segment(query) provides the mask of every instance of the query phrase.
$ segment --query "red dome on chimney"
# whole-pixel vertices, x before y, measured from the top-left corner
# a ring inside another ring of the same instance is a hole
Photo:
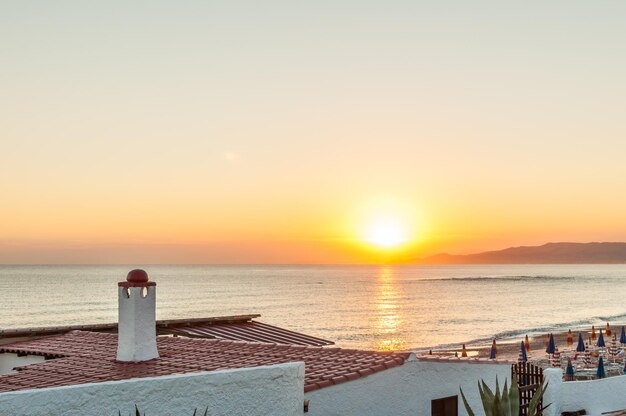
[[[141,269],[134,269],[129,272],[127,276],[127,282],[136,283],[145,283],[149,280],[147,272]]]
[[[118,286],[127,288],[132,287],[139,287],[156,286],[156,282],[150,281],[149,280],[147,272],[141,269],[134,269],[129,272],[127,276],[126,281],[118,282]]]

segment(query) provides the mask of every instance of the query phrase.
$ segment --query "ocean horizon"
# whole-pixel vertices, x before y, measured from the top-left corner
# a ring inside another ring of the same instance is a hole
[[[341,347],[374,350],[400,350],[450,346],[465,342],[487,341],[494,337],[507,340],[534,334],[626,321],[626,312],[622,294],[626,292],[626,265],[330,265],[0,265],[0,329],[113,322],[117,321],[117,282],[123,280],[130,269],[139,267],[145,269],[157,284],[157,319],[191,318],[259,313],[259,321],[331,340]]]

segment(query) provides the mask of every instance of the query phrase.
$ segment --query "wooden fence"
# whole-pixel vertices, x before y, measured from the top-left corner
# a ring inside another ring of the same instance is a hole
[[[528,363],[521,363],[517,363],[512,365],[511,371],[512,379],[517,381],[519,387],[520,397],[520,416],[528,416],[528,408],[533,396],[542,384],[544,379],[543,370],[541,367]],[[543,405],[543,400],[541,400],[538,405],[537,409],[542,409]]]

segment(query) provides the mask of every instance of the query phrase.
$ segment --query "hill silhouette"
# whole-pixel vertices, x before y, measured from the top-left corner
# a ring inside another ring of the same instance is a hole
[[[512,247],[501,250],[464,255],[456,255],[445,253],[438,254],[417,260],[421,264],[621,264],[626,263],[626,242],[601,242],[579,243],[557,242],[559,243],[549,243],[539,246],[528,246]]]

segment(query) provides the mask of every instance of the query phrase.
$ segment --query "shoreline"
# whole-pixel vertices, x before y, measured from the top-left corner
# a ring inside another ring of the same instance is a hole
[[[580,328],[572,328],[573,345],[567,345],[568,330],[539,333],[535,331],[529,331],[527,335],[530,343],[530,349],[527,353],[529,361],[533,361],[545,359],[546,338],[551,332],[554,336],[555,344],[561,352],[574,353],[578,342],[579,333],[581,334],[585,343],[589,342],[593,328],[587,326]],[[437,346],[436,347],[413,350],[417,353],[428,354],[430,350],[434,356],[455,356],[456,352],[460,358],[463,344],[465,345],[468,356],[476,358],[489,358],[491,346],[493,340],[481,339],[458,344]],[[521,348],[520,344],[525,338],[526,334],[516,337],[496,339],[497,358],[512,361],[517,361]],[[622,326],[626,326],[626,322],[609,326],[612,332],[610,337],[605,334],[606,325],[595,327],[596,338],[599,336],[601,327],[607,347],[615,334],[617,339],[617,345],[622,346],[619,342]],[[595,345],[597,339],[591,345]]]

